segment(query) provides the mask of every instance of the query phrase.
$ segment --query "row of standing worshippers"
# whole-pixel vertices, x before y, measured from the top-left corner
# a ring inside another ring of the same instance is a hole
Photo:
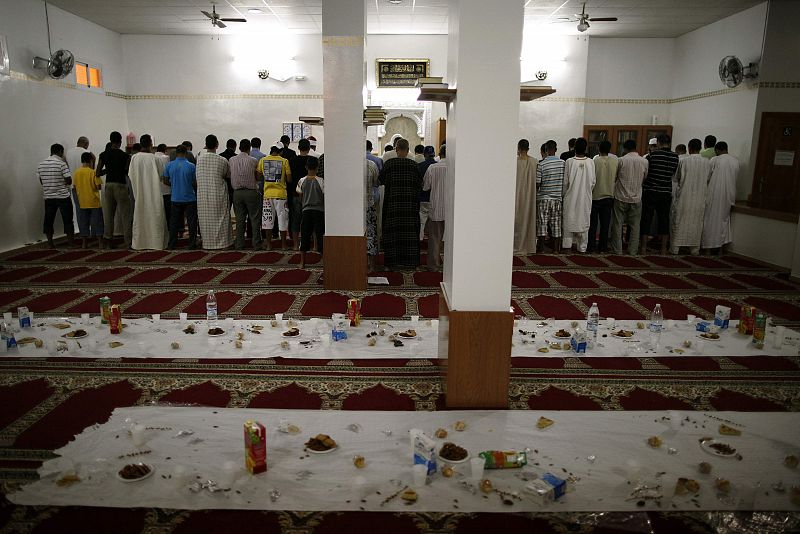
[[[604,252],[623,253],[624,228],[627,228],[628,254],[645,254],[649,237],[656,235],[660,238],[661,254],[678,254],[684,246],[692,254],[699,254],[701,250],[719,251],[732,240],[730,213],[736,199],[736,182],[739,170],[739,161],[728,153],[728,144],[706,136],[705,147],[698,138],[688,142],[688,155],[672,152],[670,135],[663,134],[651,141],[648,155],[639,155],[634,139],[624,142],[622,157],[610,154],[611,144],[607,141],[600,142],[598,155],[591,159],[586,155],[588,144],[584,138],[576,138],[573,151],[557,155],[557,144],[552,139],[543,144],[541,161],[529,155],[530,145],[525,138],[518,143],[514,240],[515,254],[524,255],[542,251],[548,235],[552,240],[552,250],[557,253],[564,249],[580,252]]]
[[[233,245],[230,216],[231,205],[238,212],[241,203],[244,215],[238,218],[236,248],[243,247],[243,227],[249,216],[254,230],[254,245],[259,246],[262,230],[280,229],[282,242],[285,246],[290,214],[287,197],[293,202],[296,212],[292,235],[298,248],[302,247],[298,239],[303,210],[314,207],[302,205],[302,177],[292,181],[288,160],[280,156],[290,151],[302,168],[294,175],[303,177],[315,174],[305,168],[313,148],[309,140],[301,140],[299,157],[288,148],[288,138],[280,140],[284,148],[271,147],[269,156],[259,153],[260,141],[257,137],[251,142],[245,139],[240,142],[241,153],[237,156],[229,140],[227,150],[217,156],[218,140],[209,134],[204,150],[194,158],[189,141],[179,145],[170,157],[166,152],[166,145],[159,145],[154,153],[151,135],[144,135],[132,148],[130,156],[121,149],[122,135],[112,131],[109,143],[97,159],[89,151],[89,139],[80,136],[76,147],[65,152],[61,145],[52,145],[50,157],[37,167],[45,199],[44,233],[53,247],[53,224],[60,209],[66,235],[71,243],[74,236],[71,193],[76,205],[81,236],[86,240],[97,236],[99,245],[113,247],[114,224],[103,225],[104,220],[118,222],[118,231],[123,234],[126,247],[137,250],[173,248],[188,221],[190,248],[197,248],[197,233],[201,234],[204,249],[224,249]],[[316,241],[321,250],[322,238],[318,228],[311,228],[305,235],[313,235],[317,229]],[[244,208],[253,206],[254,197],[259,198],[257,214]],[[101,203],[100,192],[105,184]],[[171,227],[167,238],[167,226]]]

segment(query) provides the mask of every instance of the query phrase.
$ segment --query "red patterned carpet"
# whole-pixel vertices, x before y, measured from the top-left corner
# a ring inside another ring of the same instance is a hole
[[[4,358],[0,362],[0,473],[4,493],[36,476],[35,470],[54,450],[88,425],[105,421],[115,407],[160,403],[186,403],[212,406],[329,409],[428,410],[445,408],[442,365],[438,360],[220,360]],[[220,312],[226,315],[261,317],[281,312],[292,316],[324,316],[343,310],[348,293],[323,291],[318,256],[300,270],[297,254],[278,252],[195,251],[149,252],[28,249],[0,255],[0,311],[27,306],[36,313],[51,315],[96,312],[98,296],[109,295],[130,315],[157,313],[173,316],[182,311],[197,315],[204,313],[204,292],[210,287],[218,288]],[[742,303],[757,305],[785,324],[800,324],[800,288],[786,274],[739,257],[633,257],[565,255],[538,255],[514,259],[512,303],[520,316],[582,318],[591,302],[599,302],[602,314],[623,319],[643,317],[660,301],[668,318],[682,318],[689,313],[707,317],[719,302],[733,307],[735,319]],[[584,358],[514,358],[509,403],[511,409],[797,411],[800,407],[800,358]],[[515,532],[519,531],[640,532],[712,532],[720,518],[710,514],[642,512],[627,518],[614,514],[467,514],[277,513],[57,507],[15,507],[2,498],[0,505],[1,532],[226,532],[248,520],[266,532],[365,532],[379,528],[392,532]],[[437,316],[439,272],[388,272],[390,287],[376,287],[360,293],[365,317]]]

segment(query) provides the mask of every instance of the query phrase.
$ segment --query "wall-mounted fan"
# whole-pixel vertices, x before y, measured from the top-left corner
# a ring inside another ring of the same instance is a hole
[[[727,87],[734,88],[740,85],[745,78],[756,78],[758,74],[758,64],[751,62],[745,67],[740,59],[735,56],[726,56],[720,62],[718,71],[720,79]]]
[[[579,14],[574,14],[575,18],[563,17],[558,18],[555,22],[577,22],[577,30],[580,32],[586,32],[590,27],[589,22],[613,22],[618,21],[618,17],[590,17],[588,13],[586,13],[586,4],[584,1],[581,13]]]
[[[36,56],[33,60],[33,67],[37,69],[46,70],[48,75],[54,79],[62,79],[71,73],[74,67],[74,55],[68,50],[60,49],[51,54],[49,59]]]
[[[218,14],[216,12],[214,3],[212,3],[212,13],[202,10],[201,11],[207,18],[211,20],[212,25],[221,28],[225,28],[227,25],[223,22],[247,22],[247,20],[243,18],[232,18],[222,17]]]

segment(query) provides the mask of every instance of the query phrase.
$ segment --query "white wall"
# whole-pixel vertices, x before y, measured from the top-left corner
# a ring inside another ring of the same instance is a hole
[[[726,88],[719,80],[718,67],[721,58],[735,54],[744,64],[761,59],[767,4],[763,3],[677,38],[675,42],[672,91],[673,99]],[[729,142],[729,152],[741,161],[741,170],[737,186],[737,198],[744,199],[751,188],[753,163],[751,159],[752,132],[759,90],[744,83],[736,91],[706,98],[675,103],[672,107],[673,135],[675,142],[685,143],[692,137],[703,139],[706,134],[714,134],[718,140]]]
[[[28,80],[25,76],[42,76],[30,66],[34,55],[48,57],[44,3],[38,0],[0,0],[0,33],[7,36],[12,77],[0,76],[0,177],[4,198],[4,209],[0,211],[0,250],[7,250],[44,238],[42,233],[43,205],[41,187],[34,174],[37,163],[48,157],[50,144],[59,143],[68,148],[73,146],[80,135],[89,136],[91,151],[98,153],[103,150],[110,130],[127,131],[125,100],[74,88],[74,77],[63,80],[67,86],[42,79],[44,83]],[[50,5],[49,12],[53,50],[64,48],[71,50],[77,58],[102,64],[105,90],[124,94],[125,88],[122,72],[122,49],[119,35]],[[62,234],[60,216],[56,223],[56,234]]]
[[[792,268],[796,240],[800,236],[796,236],[797,223],[793,223],[753,216],[739,212],[733,212],[731,222],[733,241],[730,247],[732,252],[785,268]]]
[[[589,43],[586,85],[586,98],[585,123],[594,125],[613,124],[619,125],[652,124],[655,115],[657,124],[671,124],[670,104],[650,102],[654,100],[669,100],[671,96],[671,81],[673,70],[673,53],[675,38],[645,38],[590,38]],[[627,98],[635,102],[608,102]]]
[[[568,139],[582,135],[584,122],[588,52],[588,38],[584,36],[546,36],[538,38],[526,38],[523,42],[521,81],[531,80],[536,70],[547,70],[548,78],[544,81],[530,85],[550,85],[558,91],[553,96],[521,103],[520,108],[519,137],[528,139],[532,147],[532,155],[538,156],[540,145],[550,139],[556,140],[560,149],[566,150]],[[516,151],[516,145],[504,149],[512,153]],[[491,138],[487,133],[487,142]]]
[[[157,142],[175,144],[184,140],[192,141],[196,149],[201,148],[206,134],[214,133],[223,145],[227,138],[239,139],[259,136],[266,147],[280,139],[283,122],[297,122],[300,115],[322,116],[322,72],[321,39],[319,35],[245,36],[221,36],[217,39],[201,36],[124,35],[122,41],[127,89],[129,95],[137,97],[128,101],[130,128],[137,136],[149,132]],[[272,74],[302,74],[308,77],[305,81],[290,80],[283,82],[274,79],[260,80],[256,71],[268,68]],[[317,126],[312,132],[322,148],[324,131]]]

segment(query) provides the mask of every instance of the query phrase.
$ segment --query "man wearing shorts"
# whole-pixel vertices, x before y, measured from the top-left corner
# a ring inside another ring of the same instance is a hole
[[[553,240],[553,249],[555,253],[559,253],[561,249],[562,226],[562,202],[565,162],[556,155],[557,145],[555,141],[550,140],[545,143],[546,156],[538,165],[536,173],[537,223],[537,234],[539,238],[537,246],[538,252],[542,251],[544,241],[550,229],[550,236]]]
[[[287,233],[289,213],[287,205],[287,195],[286,184],[291,178],[291,173],[288,161],[280,156],[280,149],[274,145],[270,149],[270,155],[263,158],[258,162],[257,173],[264,178],[264,190],[262,224],[262,229],[268,230],[265,249],[272,250],[271,232],[277,219],[282,249],[287,251],[286,238]]]
[[[677,169],[679,161],[678,155],[671,151],[671,137],[666,134],[660,134],[657,138],[658,147],[649,154],[649,160],[648,173],[642,185],[642,214],[640,227],[641,237],[641,255],[646,254],[647,240],[650,235],[654,213],[657,217],[657,232],[661,239],[660,247],[662,255],[666,255],[668,246],[670,227],[670,213],[672,201],[672,179]]]

